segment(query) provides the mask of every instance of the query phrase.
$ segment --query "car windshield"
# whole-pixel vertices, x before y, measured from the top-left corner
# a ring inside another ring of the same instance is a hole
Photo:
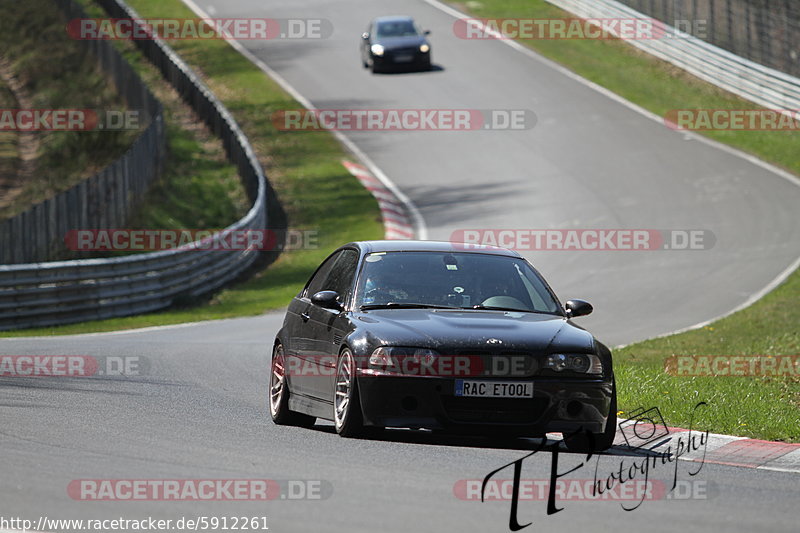
[[[427,252],[380,252],[367,255],[358,282],[356,303],[357,307],[371,308],[438,307],[476,309],[491,309],[560,314],[560,309],[557,301],[540,276],[523,259],[498,255],[471,253]]]
[[[381,22],[377,24],[377,37],[395,37],[414,36],[419,34],[412,20],[399,20],[395,21]]]

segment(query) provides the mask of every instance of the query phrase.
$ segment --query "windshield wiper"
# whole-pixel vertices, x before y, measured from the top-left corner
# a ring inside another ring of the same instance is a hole
[[[388,308],[400,308],[413,309],[417,308],[450,309],[459,309],[456,307],[431,304],[417,303],[393,302],[389,302],[382,304],[365,304],[360,307],[361,310],[379,309]]]
[[[487,306],[480,304],[469,307],[462,307],[462,309],[490,310],[506,311],[513,312],[517,312],[536,313],[537,311],[530,310],[526,309],[520,309],[512,308],[497,306]]]

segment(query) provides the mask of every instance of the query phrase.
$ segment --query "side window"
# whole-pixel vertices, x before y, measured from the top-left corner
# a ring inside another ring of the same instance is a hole
[[[346,249],[342,251],[337,258],[325,281],[323,290],[332,290],[338,292],[340,297],[338,301],[345,303],[349,297],[352,291],[352,286],[358,261],[358,251]]]
[[[342,256],[343,252],[339,252],[326,260],[309,281],[304,292],[305,297],[309,298],[315,293],[325,289],[322,288],[328,275],[333,267],[337,259]]]

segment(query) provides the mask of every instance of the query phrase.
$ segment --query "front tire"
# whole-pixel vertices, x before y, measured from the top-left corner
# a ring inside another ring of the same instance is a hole
[[[357,385],[355,360],[351,351],[346,348],[343,349],[337,362],[336,377],[334,395],[334,422],[337,433],[343,437],[356,437],[364,434],[363,416],[360,405],[359,393]]]
[[[317,417],[291,411],[288,406],[290,393],[286,377],[286,367],[284,350],[281,344],[277,343],[274,348],[271,365],[270,379],[269,403],[271,418],[276,425],[290,425],[304,427],[312,427],[315,423]]]

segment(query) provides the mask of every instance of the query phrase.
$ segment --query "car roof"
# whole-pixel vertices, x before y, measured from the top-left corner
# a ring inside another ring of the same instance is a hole
[[[373,20],[374,23],[394,22],[409,21],[413,21],[413,17],[409,16],[401,16],[384,16],[378,17]]]
[[[378,252],[418,251],[489,254],[520,258],[520,254],[515,251],[504,248],[484,245],[456,243],[448,241],[397,240],[376,240],[372,241],[363,241],[351,242],[343,247],[358,247],[364,254]]]

